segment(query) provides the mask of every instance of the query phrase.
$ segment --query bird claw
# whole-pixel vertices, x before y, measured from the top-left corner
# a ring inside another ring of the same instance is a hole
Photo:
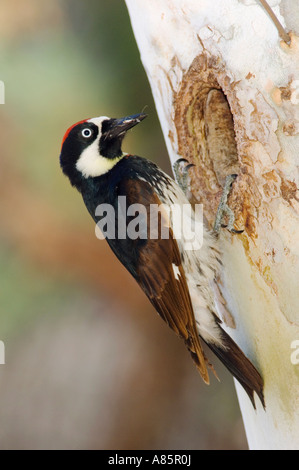
[[[228,226],[228,225],[221,224],[221,228],[226,228],[232,233],[236,234],[240,234],[244,232],[244,228],[243,230],[237,230]]]
[[[189,169],[195,166],[193,163],[189,163],[188,159],[182,158],[178,158],[173,165],[173,169],[176,180],[181,188],[184,192],[185,194],[188,190],[189,184]],[[182,165],[185,164],[184,166]]]
[[[231,208],[227,204],[227,199],[232,187],[233,182],[234,182],[238,175],[233,174],[226,177],[224,186],[220,202],[217,211],[214,226],[214,232],[219,233],[221,227],[227,228],[231,233],[240,234],[245,230],[236,230],[234,227],[235,217],[233,212]],[[228,222],[226,225],[222,224],[222,220],[225,215],[228,217]]]

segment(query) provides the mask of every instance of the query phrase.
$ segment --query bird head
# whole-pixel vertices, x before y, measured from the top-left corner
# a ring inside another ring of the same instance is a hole
[[[60,162],[63,172],[69,177],[71,184],[79,188],[82,178],[98,177],[108,172],[124,155],[121,148],[123,139],[129,129],[133,127],[143,120],[147,115],[142,113],[117,119],[104,116],[80,121],[70,127],[66,132],[63,138],[60,157]]]

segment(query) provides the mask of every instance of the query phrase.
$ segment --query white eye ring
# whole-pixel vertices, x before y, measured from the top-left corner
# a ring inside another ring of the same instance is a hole
[[[83,129],[81,133],[84,138],[88,138],[91,137],[92,133],[92,130],[88,128],[84,128],[86,129]]]

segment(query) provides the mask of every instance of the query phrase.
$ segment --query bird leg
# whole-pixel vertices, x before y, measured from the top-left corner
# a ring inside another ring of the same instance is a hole
[[[233,183],[238,175],[236,174],[233,174],[226,176],[225,182],[220,202],[217,211],[214,226],[214,232],[219,233],[221,228],[227,228],[230,232],[238,234],[243,232],[243,230],[235,230],[234,225],[235,218],[234,213],[230,207],[228,206],[227,201]],[[178,158],[173,165],[173,169],[176,180],[181,188],[186,195],[189,190],[189,169],[195,166],[194,164],[190,163],[184,158]],[[229,219],[227,225],[222,224],[222,221],[225,216]]]
[[[178,158],[180,159],[176,160],[173,166],[173,170],[175,175],[176,180],[183,191],[186,194],[189,189],[189,172],[188,172],[190,168],[195,166],[195,165],[191,163],[191,164],[184,158]]]
[[[220,202],[217,211],[214,226],[214,232],[219,233],[222,226],[223,227],[227,228],[230,232],[235,233],[242,233],[244,230],[239,231],[234,229],[234,225],[235,217],[233,212],[231,208],[227,204],[228,196],[231,190],[232,185],[238,175],[234,174],[226,176],[226,177],[224,186]],[[225,215],[228,217],[228,221],[227,225],[222,225],[222,221]]]

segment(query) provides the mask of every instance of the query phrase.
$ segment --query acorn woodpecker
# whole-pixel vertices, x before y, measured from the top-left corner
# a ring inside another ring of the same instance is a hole
[[[138,114],[118,119],[110,118],[105,116],[83,120],[70,127],[64,135],[61,149],[60,162],[63,172],[82,195],[85,204],[94,221],[98,224],[105,219],[109,207],[114,210],[101,226],[102,230],[110,225],[110,230],[106,230],[105,237],[114,253],[139,284],[159,314],[175,333],[183,339],[205,383],[209,383],[208,367],[215,372],[205,355],[200,339],[204,341],[245,389],[254,407],[254,392],[256,392],[264,407],[263,379],[255,367],[222,327],[221,313],[217,313],[216,279],[221,266],[221,257],[216,235],[197,223],[199,219],[179,185],[150,160],[122,152],[122,142],[126,132],[145,118],[146,114]],[[139,210],[142,216],[134,226],[140,231],[129,230],[136,214],[136,208],[144,208]],[[192,227],[199,228],[198,236],[195,240],[190,238],[191,228],[184,230],[191,223]],[[157,217],[152,217],[152,207],[163,209],[157,211]],[[133,208],[131,212],[120,205],[119,200],[125,200],[126,208]],[[152,229],[151,225],[153,218],[158,224],[158,229]],[[182,209],[179,215],[172,207]],[[168,228],[167,237],[163,231],[164,227]],[[104,205],[106,212],[98,210]],[[190,211],[183,212],[186,206]]]

